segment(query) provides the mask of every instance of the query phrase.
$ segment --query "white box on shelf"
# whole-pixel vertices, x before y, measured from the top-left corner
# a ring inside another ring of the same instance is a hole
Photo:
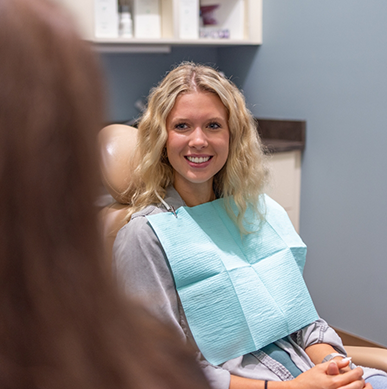
[[[241,40],[245,38],[245,27],[244,23],[245,19],[245,0],[200,0],[200,6],[208,6],[218,4],[219,6],[215,12],[216,18],[218,22],[216,26],[204,27],[204,30],[213,31],[218,30],[223,32],[228,31],[229,37],[230,39]]]
[[[133,0],[134,26],[134,32],[135,38],[161,38],[161,18],[159,6],[159,0]]]
[[[94,0],[95,20],[95,37],[100,38],[118,38],[118,4],[117,0]]]
[[[179,18],[178,22],[179,26],[179,39],[198,39],[199,35],[199,0],[179,0]]]

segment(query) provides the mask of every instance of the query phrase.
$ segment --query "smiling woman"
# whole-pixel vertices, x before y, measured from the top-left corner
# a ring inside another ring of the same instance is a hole
[[[183,63],[167,75],[149,96],[148,106],[140,122],[138,130],[138,146],[133,157],[134,171],[130,186],[125,195],[127,202],[133,206],[129,209],[128,221],[133,213],[160,201],[158,196],[165,197],[167,189],[173,184],[178,171],[184,167],[188,170],[187,161],[183,160],[173,167],[168,157],[168,145],[174,137],[169,138],[171,131],[170,124],[172,118],[175,119],[173,133],[185,133],[186,128],[190,128],[200,122],[201,131],[188,131],[200,136],[192,142],[207,142],[211,132],[211,139],[218,139],[214,144],[218,143],[220,133],[223,137],[228,131],[228,139],[222,150],[216,149],[219,156],[208,164],[211,171],[208,183],[212,183],[213,196],[227,198],[232,195],[238,209],[237,222],[241,230],[245,231],[242,224],[243,216],[249,204],[259,213],[255,204],[264,184],[266,171],[261,143],[257,134],[255,121],[246,107],[244,98],[236,86],[213,68],[189,63]],[[192,153],[201,158],[207,151],[203,147],[199,153],[195,147],[184,158]],[[208,199],[193,200],[196,204],[207,201]],[[182,117],[175,116],[177,110],[181,112]],[[195,119],[195,124],[189,121]],[[201,134],[206,136],[201,140]],[[190,171],[194,171],[193,164]]]
[[[285,211],[271,199],[262,194],[265,172],[263,153],[253,117],[247,110],[243,96],[236,86],[212,68],[190,63],[184,63],[169,73],[151,93],[148,106],[138,126],[138,141],[133,161],[135,169],[132,182],[126,193],[131,207],[127,223],[118,233],[113,247],[114,265],[119,283],[130,293],[143,301],[154,314],[172,325],[181,339],[195,346],[203,370],[214,389],[265,389],[269,380],[271,389],[305,389],[342,388],[361,389],[365,386],[364,379],[376,373],[368,369],[364,376],[361,368],[350,367],[340,338],[317,314],[302,277],[305,261],[306,247],[296,233]]]
[[[213,178],[223,167],[227,161],[229,145],[228,113],[218,96],[212,93],[195,92],[185,93],[178,96],[174,106],[167,118],[167,124],[168,137],[166,145],[168,159],[173,169],[174,186],[184,199],[187,206],[193,206],[210,201],[216,198],[213,188]]]

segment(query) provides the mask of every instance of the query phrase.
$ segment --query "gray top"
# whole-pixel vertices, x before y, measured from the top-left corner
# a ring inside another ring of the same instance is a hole
[[[142,301],[154,315],[173,326],[176,330],[179,337],[187,342],[191,342],[196,348],[199,362],[213,389],[229,389],[230,373],[247,378],[277,381],[294,379],[293,375],[281,364],[267,355],[262,350],[232,359],[218,366],[211,365],[202,357],[196,345],[186,320],[182,306],[175,288],[173,277],[164,251],[145,216],[167,211],[163,204],[149,206],[131,217],[131,221],[120,230],[115,241],[113,250],[114,268],[119,284],[123,286],[129,295]],[[306,371],[314,365],[304,351],[306,347],[318,343],[327,343],[331,345],[340,353],[345,354],[345,350],[339,337],[333,329],[329,327],[324,320],[320,319],[310,325],[283,339],[274,343],[289,354],[292,360],[301,371]],[[185,204],[175,189],[171,186],[167,191],[165,201],[176,209]],[[376,370],[364,368],[365,372],[364,378],[374,374],[385,374]]]

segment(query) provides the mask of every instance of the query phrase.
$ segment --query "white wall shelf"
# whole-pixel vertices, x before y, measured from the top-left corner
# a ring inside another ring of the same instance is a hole
[[[233,39],[233,37],[221,39],[204,38],[190,39],[183,39],[179,38],[180,31],[179,20],[179,8],[183,0],[159,0],[160,30],[160,38],[135,38],[112,37],[106,38],[96,37],[95,32],[95,2],[105,0],[55,0],[62,4],[73,14],[82,35],[84,39],[93,43],[100,47],[101,51],[128,51],[136,52],[157,51],[158,45],[164,48],[159,48],[159,52],[166,52],[172,46],[192,46],[190,45],[212,46],[258,45],[262,43],[262,0],[217,0],[218,3],[226,5],[223,9],[235,7],[242,7],[244,17],[243,20],[243,37],[239,35],[238,39]],[[110,49],[106,48],[111,45]]]

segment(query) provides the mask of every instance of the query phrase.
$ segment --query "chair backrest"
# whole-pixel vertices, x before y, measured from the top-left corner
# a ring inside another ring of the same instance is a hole
[[[103,206],[100,212],[100,216],[103,236],[107,258],[111,261],[113,244],[117,233],[120,229],[126,223],[125,219],[129,206],[122,195],[129,186],[131,175],[130,157],[133,153],[137,140],[137,129],[126,125],[118,124],[114,124],[106,127],[101,130],[98,136],[100,149],[101,173],[103,183],[106,189],[112,197],[109,204]]]

